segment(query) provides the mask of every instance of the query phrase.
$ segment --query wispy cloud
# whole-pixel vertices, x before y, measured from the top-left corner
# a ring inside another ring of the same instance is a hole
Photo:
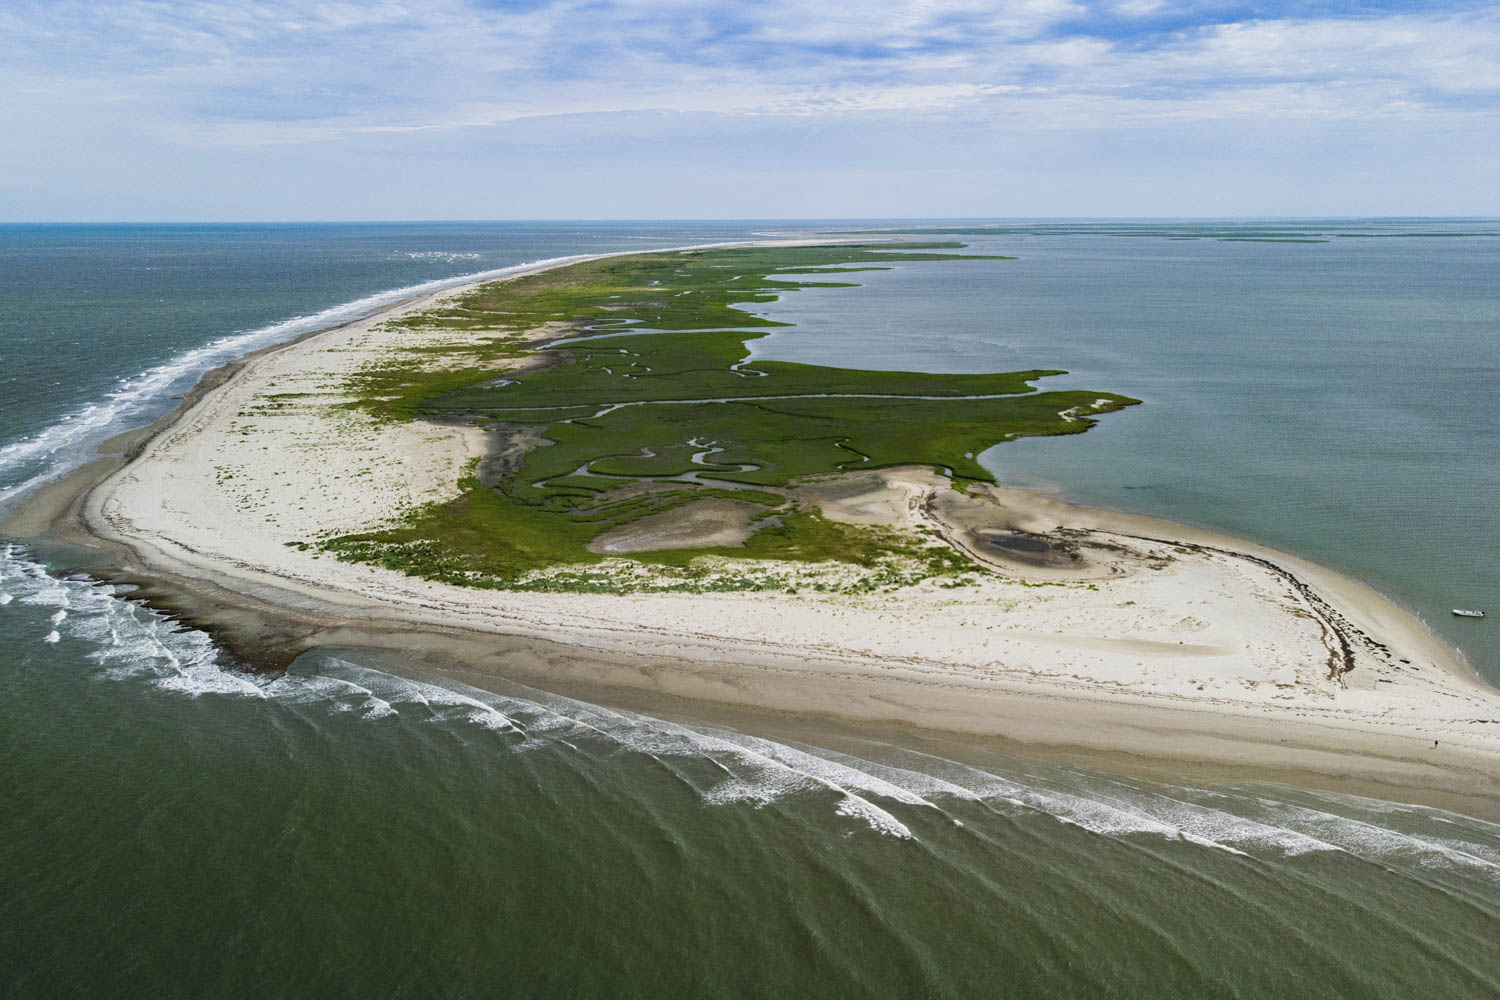
[[[777,120],[796,130],[818,121],[830,128],[930,129],[938,121],[969,137],[1201,125],[1208,130],[1233,122],[1323,121],[1341,129],[1405,121],[1423,129],[1494,129],[1500,116],[1500,12],[1490,4],[1427,5],[1121,0],[871,0],[858,6],[739,0],[710,4],[672,0],[388,0],[376,3],[207,0],[14,0],[0,11],[0,126],[29,138],[88,147],[91,133],[179,152],[354,144],[409,154],[421,137],[492,143],[515,133],[519,123],[546,121],[554,138],[574,129],[570,149],[612,115],[672,137],[683,128],[738,121],[762,133]]]
[[[779,2],[704,5],[664,2],[501,4],[458,3],[175,3],[138,1],[121,3],[39,3],[12,10],[5,23],[11,81],[109,81],[146,101],[210,124],[346,119],[350,127],[399,129],[452,120],[455,107],[480,101],[509,108],[495,122],[530,113],[640,109],[647,100],[665,111],[726,110],[751,114],[925,110],[970,102],[977,94],[1023,90],[1042,104],[1061,92],[1154,100],[1164,92],[1203,95],[1205,116],[1224,92],[1252,93],[1270,81],[1328,87],[1330,98],[1352,85],[1372,86],[1405,106],[1456,95],[1500,94],[1500,14],[1485,8],[1441,14],[1220,20],[1207,10],[1186,27],[1179,9],[1160,32],[1116,38],[1109,18],[1164,17],[1166,4],[1136,0],[1090,9],[1066,0],[1041,0],[1001,5],[965,0],[867,3],[854,8]]]

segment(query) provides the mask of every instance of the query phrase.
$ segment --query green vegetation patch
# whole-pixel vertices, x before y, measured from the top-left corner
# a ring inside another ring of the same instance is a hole
[[[837,586],[847,589],[902,585],[930,575],[961,574],[973,568],[948,548],[889,532],[840,524],[801,508],[786,489],[801,477],[909,464],[933,466],[960,480],[991,480],[975,456],[995,443],[1019,436],[1080,433],[1098,415],[1137,401],[1099,391],[1038,392],[1032,383],[1056,370],[976,374],[871,371],[755,359],[749,344],[779,325],[746,308],[823,284],[778,279],[778,275],[839,274],[928,261],[991,259],[951,253],[957,243],[908,243],[683,251],[606,258],[482,286],[439,307],[390,321],[392,332],[453,333],[458,345],[433,364],[430,336],[359,374],[352,404],[384,419],[438,418],[481,422],[507,435],[521,426],[542,443],[495,470],[465,480],[461,498],[417,511],[398,527],[324,541],[340,558],[378,563],[415,575],[467,585],[524,589],[795,589],[785,573],[726,574],[714,559],[846,564],[861,571]],[[714,495],[753,505],[760,527],[743,547],[639,552],[606,558],[586,549],[602,531]],[[550,343],[526,343],[521,335],[540,328],[558,331]],[[642,571],[621,574],[622,560]]]

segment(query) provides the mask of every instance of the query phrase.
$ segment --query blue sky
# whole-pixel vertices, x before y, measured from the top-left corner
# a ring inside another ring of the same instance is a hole
[[[440,0],[352,3],[7,0],[0,11],[0,220],[209,219],[916,217],[1158,215],[1500,215],[1500,5],[1024,0],[873,0],[865,3]]]

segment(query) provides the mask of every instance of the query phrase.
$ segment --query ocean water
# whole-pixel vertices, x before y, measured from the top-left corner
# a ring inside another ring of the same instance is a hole
[[[909,740],[897,745],[843,729],[741,731],[691,720],[650,718],[515,686],[483,691],[354,650],[319,650],[276,679],[239,673],[207,640],[15,543],[0,542],[0,992],[9,997],[623,997],[646,996],[1099,997],[1483,997],[1500,995],[1500,826],[1434,809],[1257,784],[1172,785]],[[800,325],[758,343],[776,358],[957,370],[1061,365],[1086,383],[1148,400],[1081,437],[1006,446],[988,457],[1005,478],[1253,535],[1317,559],[1340,539],[1409,558],[1329,557],[1413,603],[1451,543],[1427,525],[1493,524],[1491,463],[1442,457],[1493,444],[1493,413],[1496,241],[1412,236],[1320,244],[1228,244],[1041,228],[974,241],[1023,261],[923,265],[867,275],[865,289],[807,291],[770,307]],[[805,225],[730,224],[0,227],[1,489],[16,489],[80,461],[94,441],[163,412],[206,366],[399,295],[396,289],[573,253],[704,242]],[[1384,480],[1388,493],[1423,495],[1368,522],[1367,482]],[[1228,434],[1216,452],[1194,435]],[[1399,333],[1403,308],[1421,320]],[[1487,646],[1462,636],[1477,661]]]

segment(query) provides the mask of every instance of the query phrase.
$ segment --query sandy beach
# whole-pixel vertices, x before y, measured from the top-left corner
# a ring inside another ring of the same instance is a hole
[[[1500,816],[1500,695],[1414,617],[1372,590],[1320,567],[1234,539],[1133,515],[1075,507],[1036,492],[991,487],[961,496],[931,469],[893,468],[800,486],[828,517],[938,536],[988,568],[980,582],[958,590],[926,583],[859,597],[815,592],[730,594],[567,594],[468,589],[332,558],[308,544],[321,537],[385,526],[421,504],[455,497],[465,468],[498,446],[489,433],[471,426],[381,422],[347,406],[352,378],[393,351],[454,346],[463,334],[390,332],[388,311],[251,356],[213,378],[104,477],[54,489],[44,504],[68,509],[53,528],[69,541],[102,543],[117,553],[122,570],[200,595],[195,618],[233,620],[238,610],[281,621],[287,652],[323,645],[401,649],[440,669],[511,678],[552,690],[650,707],[772,713],[946,732],[1056,755],[1098,757],[1180,773],[1253,774]],[[464,288],[411,299],[396,311],[424,309]],[[830,564],[796,569],[810,580],[846,572]],[[41,532],[35,507],[7,530]]]

